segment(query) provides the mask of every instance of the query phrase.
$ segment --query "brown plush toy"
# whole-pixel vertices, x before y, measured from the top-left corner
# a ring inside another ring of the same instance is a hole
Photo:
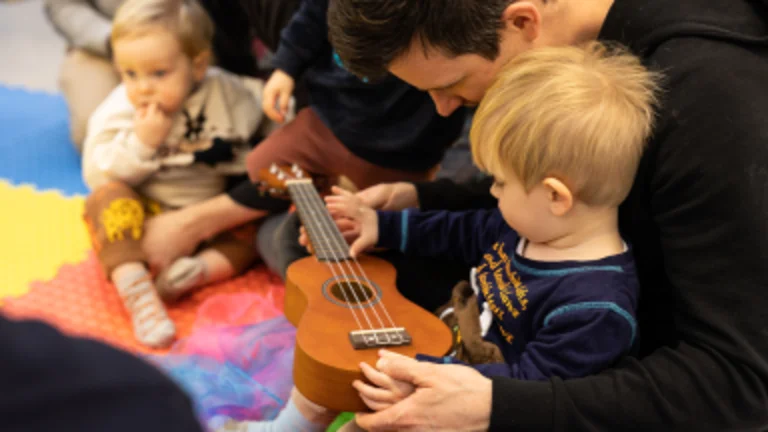
[[[453,307],[453,312],[445,314],[443,319],[454,332],[454,345],[455,351],[454,356],[458,359],[471,364],[494,363],[505,362],[498,346],[483,339],[480,326],[480,313],[476,295],[467,281],[462,281],[453,287],[451,301],[438,311],[438,316],[449,307]]]

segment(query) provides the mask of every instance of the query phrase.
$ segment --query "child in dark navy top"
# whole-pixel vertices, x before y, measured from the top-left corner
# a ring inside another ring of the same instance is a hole
[[[632,255],[617,229],[618,206],[629,193],[645,142],[651,131],[657,78],[643,67],[637,58],[620,49],[609,49],[595,42],[585,47],[545,48],[532,50],[513,59],[499,75],[476,111],[470,137],[475,164],[495,177],[491,192],[499,200],[498,209],[461,212],[373,211],[352,194],[335,187],[336,194],[325,199],[334,218],[354,221],[353,231],[345,233],[347,238],[356,237],[349,252],[353,256],[373,246],[402,250],[404,254],[453,257],[474,265],[468,298],[477,298],[476,321],[467,325],[479,329],[478,336],[496,351],[474,367],[487,376],[503,375],[528,380],[581,377],[599,372],[629,353],[637,338],[635,315],[639,292]],[[361,366],[370,383],[354,382],[370,409],[381,410],[409,394],[412,388],[367,365]],[[296,390],[290,405],[268,429],[265,423],[252,423],[242,430],[281,430],[277,424],[289,425],[296,430],[324,430],[316,420],[329,413],[302,398]],[[421,358],[432,361],[455,362],[455,358]],[[461,336],[469,332],[459,319]]]

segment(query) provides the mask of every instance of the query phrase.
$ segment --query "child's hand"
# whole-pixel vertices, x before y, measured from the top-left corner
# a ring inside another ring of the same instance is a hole
[[[135,133],[142,143],[147,146],[156,149],[160,147],[166,140],[172,125],[172,119],[159,109],[156,104],[152,104],[145,108],[141,108],[136,111],[135,118]]]
[[[414,391],[414,386],[407,382],[397,380],[374,368],[365,363],[361,363],[360,366],[365,377],[376,386],[374,386],[355,379],[353,386],[360,394],[361,398],[368,407],[375,411],[383,410],[405,398]]]
[[[281,123],[285,121],[285,118],[288,113],[290,98],[294,90],[295,82],[291,76],[279,69],[276,69],[267,82],[264,88],[264,96],[262,105],[262,109],[269,118],[276,122]]]
[[[353,243],[360,235],[358,224],[352,220],[346,219],[338,219],[334,221],[348,244]],[[299,244],[305,247],[310,254],[314,253],[312,245],[307,233],[306,228],[302,225],[300,228]]]
[[[378,216],[375,210],[368,206],[359,198],[354,194],[339,187],[335,186],[331,190],[336,195],[330,195],[325,198],[328,210],[334,218],[342,233],[345,233],[345,237],[348,241],[356,237],[352,242],[350,248],[350,256],[354,258],[361,252],[375,245],[378,240]],[[345,221],[351,221],[353,226],[349,227]]]

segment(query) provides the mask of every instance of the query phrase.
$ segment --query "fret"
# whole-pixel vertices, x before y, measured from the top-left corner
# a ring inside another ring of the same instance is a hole
[[[302,222],[312,243],[315,255],[321,261],[339,262],[349,259],[349,247],[328,211],[323,201],[311,181],[303,180],[291,180],[286,182],[290,196],[295,205]]]

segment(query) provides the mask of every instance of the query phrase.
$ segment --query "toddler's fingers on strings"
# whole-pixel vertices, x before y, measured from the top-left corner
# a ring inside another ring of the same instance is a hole
[[[358,238],[353,242],[350,247],[350,255],[354,258],[358,257],[358,255],[366,250],[371,247],[375,245],[375,241],[373,241],[372,236],[368,234],[361,232]]]
[[[347,229],[352,229],[357,227],[358,223],[354,220],[350,218],[346,217],[342,217],[338,219],[337,220],[337,224],[340,228]]]

